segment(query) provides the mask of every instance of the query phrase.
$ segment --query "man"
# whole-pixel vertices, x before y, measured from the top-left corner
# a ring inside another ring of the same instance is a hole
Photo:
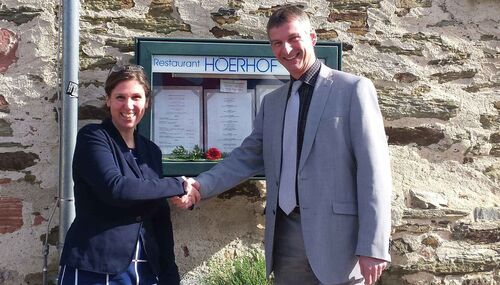
[[[374,86],[368,79],[333,70],[320,63],[316,58],[314,48],[317,38],[306,13],[294,6],[285,6],[275,11],[271,16],[267,25],[267,31],[272,50],[276,58],[291,74],[291,82],[264,97],[259,113],[255,119],[253,132],[231,154],[212,169],[190,180],[204,199],[218,194],[236,185],[242,181],[264,170],[267,182],[267,193],[265,243],[266,266],[268,276],[273,270],[276,285],[308,284],[361,284],[364,278],[365,284],[374,284],[390,259],[389,255],[391,180],[388,150],[382,117],[378,105]]]

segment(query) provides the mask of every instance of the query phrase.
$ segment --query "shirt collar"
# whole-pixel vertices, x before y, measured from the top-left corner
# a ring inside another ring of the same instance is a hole
[[[317,58],[316,60],[313,64],[298,80],[303,81],[301,82],[306,83],[311,86],[314,86],[321,67],[321,63]],[[296,79],[290,76],[290,78],[292,82]]]

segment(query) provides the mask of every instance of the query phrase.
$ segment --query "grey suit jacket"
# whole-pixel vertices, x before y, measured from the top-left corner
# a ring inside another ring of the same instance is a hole
[[[322,65],[316,84],[308,115],[297,178],[303,234],[307,256],[313,271],[322,283],[333,284],[361,278],[357,256],[368,256],[390,261],[389,244],[391,221],[391,173],[388,149],[382,118],[377,100],[375,88],[370,80],[328,68]],[[272,256],[279,185],[283,121],[289,84],[285,85],[264,97],[260,110],[255,120],[253,132],[230,155],[209,171],[200,174],[197,178],[201,185],[202,198],[206,198],[219,194],[261,171],[265,171],[267,186],[265,249],[267,274],[271,273],[273,263]]]

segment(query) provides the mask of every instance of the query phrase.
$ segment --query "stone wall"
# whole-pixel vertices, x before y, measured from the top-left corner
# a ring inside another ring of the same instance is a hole
[[[285,2],[301,5],[311,15],[320,39],[343,42],[343,70],[371,78],[376,85],[389,139],[394,177],[392,263],[379,284],[389,285],[424,284],[500,284],[500,116],[500,31],[500,2],[496,0],[311,0],[307,1],[249,0],[87,0],[81,2],[81,57],[79,126],[103,118],[103,80],[114,63],[133,62],[134,37],[265,39],[265,24],[271,11]],[[0,284],[41,284],[42,242],[45,238],[48,217],[57,193],[58,163],[58,113],[56,62],[59,0],[0,0],[0,257]],[[173,211],[178,265],[187,283],[212,255],[234,255],[243,247],[262,244],[265,186],[263,182],[249,182],[215,199],[204,202],[192,212]],[[57,218],[50,227],[50,247],[49,270],[53,276],[57,270]]]

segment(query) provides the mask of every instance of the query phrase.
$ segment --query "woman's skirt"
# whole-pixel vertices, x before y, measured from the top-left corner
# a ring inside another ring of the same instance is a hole
[[[60,265],[58,284],[61,285],[156,285],[158,282],[157,276],[153,273],[142,245],[140,237],[139,239],[134,257],[131,262],[126,271],[116,274],[105,274],[86,271],[64,265]]]

